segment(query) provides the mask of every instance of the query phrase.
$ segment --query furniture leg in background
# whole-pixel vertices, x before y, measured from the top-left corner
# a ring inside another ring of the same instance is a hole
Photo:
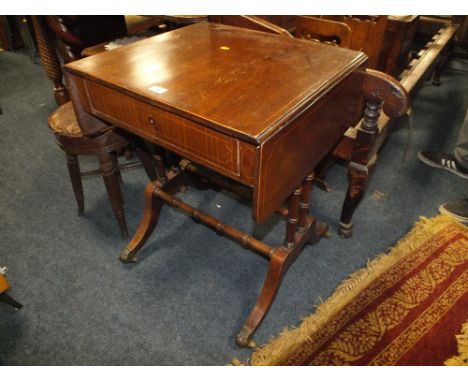
[[[9,36],[8,36],[6,24],[6,19],[3,20],[3,16],[1,19],[0,17],[0,53],[2,49],[3,50],[9,50],[10,48]]]
[[[0,48],[3,48],[5,50],[17,50],[23,48],[25,44],[21,35],[19,24],[18,16],[10,15],[6,16],[2,16],[0,19]]]
[[[19,310],[24,306],[21,304],[13,298],[6,292],[10,287],[8,282],[4,275],[6,268],[0,268],[0,301],[8,304]]]
[[[379,135],[378,124],[381,108],[389,118],[396,118],[400,117],[406,113],[409,107],[409,97],[406,91],[399,82],[392,77],[383,73],[370,69],[365,72],[361,72],[364,76],[363,93],[366,103],[363,120],[357,134],[351,160],[349,167],[349,172],[350,182],[343,206],[339,226],[340,235],[345,238],[351,237],[353,232],[352,219],[354,213],[362,199],[366,190],[371,172],[376,161],[377,155],[377,149],[375,144]]]
[[[49,126],[54,133],[57,143],[66,154],[68,171],[73,190],[78,207],[78,215],[82,215],[84,210],[84,197],[81,177],[95,174],[102,175],[108,196],[123,237],[129,235],[124,214],[122,193],[120,188],[121,170],[138,166],[142,164],[150,179],[156,179],[157,175],[151,155],[147,150],[142,139],[130,134],[121,134],[108,124],[100,123],[92,127],[85,118],[79,121],[69,98],[68,91],[63,82],[61,66],[54,43],[54,38],[44,16],[32,16],[31,18],[38,45],[39,54],[46,73],[53,83],[55,99],[60,107],[48,118]],[[119,164],[115,153],[129,146],[130,142],[133,142],[141,162],[128,163],[123,165]],[[100,165],[98,170],[81,172],[78,159],[79,155],[92,155],[97,157]],[[89,129],[94,129],[90,134]]]
[[[373,121],[370,128],[364,126],[364,121],[359,125],[348,130],[342,140],[334,151],[334,155],[352,162],[349,169],[350,182],[341,215],[339,232],[344,238],[352,237],[352,216],[359,203],[363,198],[372,169],[377,159],[377,154],[382,147],[389,132],[389,124],[390,118],[386,115],[382,115],[378,121]],[[430,26],[429,33],[431,39],[418,53],[416,58],[409,63],[407,68],[397,77],[399,86],[408,94],[414,97],[426,78],[433,72],[439,62],[444,61],[447,54],[451,52],[450,48],[454,41],[459,25],[445,21],[435,23],[422,16],[418,27],[426,29]],[[390,102],[383,106],[385,112]],[[371,143],[371,147],[364,148]],[[361,150],[360,154],[355,150]]]

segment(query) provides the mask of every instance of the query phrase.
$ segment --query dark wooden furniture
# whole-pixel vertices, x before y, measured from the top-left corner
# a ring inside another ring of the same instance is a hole
[[[293,37],[315,41],[343,47],[349,48],[351,43],[352,33],[351,29],[346,23],[310,16],[259,16],[259,18],[270,21],[264,24],[269,26],[272,33],[287,34],[291,37]],[[275,30],[271,28],[271,24],[276,25],[279,27]],[[248,28],[248,25],[239,25]],[[234,18],[239,16],[230,16]]]
[[[348,25],[352,32],[351,41],[348,48],[365,52],[368,56],[368,68],[379,69],[379,59],[382,48],[387,22],[387,16],[367,16],[361,15],[359,16],[320,16],[321,18],[344,23]]]
[[[162,15],[162,20],[167,26],[168,30],[173,30],[200,22],[204,22],[208,20],[208,15]]]
[[[19,23],[20,23],[19,16],[9,15],[5,16],[0,16],[0,48],[7,50],[16,50],[24,47],[24,43],[23,38],[21,34]]]
[[[82,51],[87,48],[128,36],[140,34],[152,28],[156,28],[162,21],[162,17],[138,16],[108,15],[68,15],[64,16],[46,16],[48,26],[53,30],[56,40],[56,44],[61,57],[66,63],[73,61],[82,57]],[[157,34],[157,30],[151,34]]]
[[[211,15],[208,17],[208,21],[215,23],[239,27],[263,32],[267,32],[277,34],[282,34],[291,37],[290,33],[286,30],[281,27],[277,26],[273,23],[267,22],[261,18],[256,16],[238,15]]]
[[[116,152],[128,146],[131,140],[135,144],[137,153],[147,172],[150,179],[156,179],[157,175],[150,155],[147,151],[141,139],[127,136],[117,133],[113,127],[103,122],[94,120],[88,121],[82,120],[81,128],[77,121],[74,109],[69,99],[68,92],[62,82],[62,72],[58,57],[55,53],[55,48],[44,18],[39,16],[33,16],[32,21],[37,40],[40,57],[47,74],[54,82],[54,94],[59,107],[48,119],[49,126],[53,132],[58,145],[66,154],[68,172],[78,207],[78,214],[82,216],[84,209],[84,197],[81,176],[97,173],[101,173],[103,178],[112,208],[123,237],[128,236],[128,231],[125,218],[122,195],[120,187],[120,173],[121,167],[118,163]],[[96,156],[100,165],[98,170],[81,173],[78,159],[78,155],[89,155]]]
[[[125,22],[128,35],[135,35],[144,34],[151,30],[152,31],[158,31],[159,27],[164,23],[163,16],[153,16],[131,15],[125,15]]]
[[[0,17],[0,49],[5,50],[10,50],[10,39],[7,27],[7,23],[6,18],[2,17],[1,19]]]
[[[441,72],[451,52],[459,25],[449,19],[440,17],[390,16],[369,17],[365,16],[325,16],[328,21],[346,23],[351,29],[352,38],[349,47],[366,52],[370,56],[368,67],[378,67],[394,74],[402,86],[413,97],[420,85],[434,73],[434,83],[437,84]],[[362,159],[359,167],[362,179],[358,182],[356,172],[351,164],[349,169],[350,177],[350,184],[340,219],[340,233],[344,238],[352,237],[352,225],[351,221],[352,213],[364,196],[369,177],[377,160],[378,154],[390,132],[390,116],[382,114],[379,119],[372,141],[374,146],[371,151],[374,155],[366,160],[364,165]],[[325,179],[326,174],[337,158],[351,161],[360,146],[357,140],[363,121],[357,121],[346,132],[343,138],[334,150],[333,155],[322,162],[316,170],[316,180],[318,185],[328,191],[330,190]],[[422,27],[429,36],[426,43],[413,54],[413,59],[408,63],[408,50],[415,48],[407,46],[420,34]],[[295,29],[294,22],[295,18],[290,16],[276,16],[276,23],[282,21],[284,26],[293,34]],[[309,28],[314,28],[314,33],[319,33],[319,29],[310,24]],[[391,33],[384,35],[388,27]],[[391,49],[394,43],[399,49]],[[351,185],[360,183],[359,187]],[[383,43],[384,50],[380,51]],[[397,41],[390,41],[394,37]],[[384,42],[384,37],[388,39]],[[351,198],[354,202],[350,203]]]
[[[430,78],[434,72],[436,76],[440,74],[444,64],[449,56],[454,39],[458,28],[457,24],[446,22],[437,27],[436,32],[429,41],[415,56],[405,69],[396,77],[400,84],[411,97],[415,96],[417,91],[426,79]],[[360,166],[354,167],[351,162],[349,167],[350,179],[350,185],[348,191],[348,200],[351,193],[356,193],[355,199],[358,205],[362,199],[372,171],[377,161],[379,153],[391,131],[390,118],[386,115],[381,115],[374,129],[372,155],[365,160],[361,159]],[[351,161],[359,147],[358,138],[360,131],[359,124],[348,130],[332,154],[336,157]],[[343,209],[341,214],[340,225],[340,233],[345,238],[351,237],[353,232],[350,215]],[[355,169],[359,167],[359,172]]]
[[[419,16],[411,15],[406,16],[388,16],[387,21],[382,49],[379,56],[379,70],[396,77],[404,69],[411,60],[410,56],[410,52],[417,29],[419,21]]]
[[[345,23],[333,21],[307,16],[296,16],[294,20],[295,25],[293,35],[297,38],[307,39],[338,46],[349,48],[351,47],[352,37],[351,28]]]
[[[69,15],[67,16],[45,16],[48,25],[54,34],[58,51],[65,63],[70,62],[81,58],[81,52],[84,48],[105,42],[124,37],[127,33],[126,25],[124,16],[108,16],[104,15],[96,16],[79,16]]]
[[[421,78],[426,79],[432,77],[432,84],[438,87],[441,83],[440,78],[444,69],[454,50],[455,46],[458,41],[458,35],[463,19],[455,16],[451,17],[434,17],[420,16],[414,42],[418,44],[411,61],[397,77],[401,80],[410,77],[416,78],[418,73],[423,74]],[[428,36],[427,34],[428,29],[430,31]],[[424,42],[421,47],[421,41]],[[421,69],[425,69],[424,73]]]
[[[109,16],[105,15],[91,16],[84,15],[50,16],[39,16],[47,21],[44,27],[47,31],[47,38],[57,51],[62,62],[66,63],[74,61],[80,58],[105,51],[105,45],[119,39],[136,34],[140,33],[148,28],[155,27],[161,20],[156,17],[130,16],[114,15]],[[48,63],[49,71],[53,71],[53,80],[56,85],[54,89],[56,96],[66,99],[58,94],[64,89],[62,82],[61,73],[61,66],[59,60],[48,59]],[[133,36],[133,38],[143,38],[144,37]],[[159,32],[155,32],[151,34],[156,34]]]
[[[334,147],[355,117],[358,96],[363,93],[369,100],[364,128],[371,131],[383,101],[385,111],[394,117],[406,111],[407,101],[405,93],[393,79],[365,71],[366,56],[362,53],[236,27],[210,23],[199,23],[66,65],[65,71],[79,122],[98,117],[183,156],[179,172],[168,172],[166,179],[150,182],[145,191],[145,211],[138,230],[120,256],[122,262],[133,262],[137,260],[136,254],[156,226],[162,206],[168,204],[180,209],[218,232],[226,235],[268,258],[270,262],[265,283],[255,306],[237,337],[237,344],[248,347],[252,336],[271,306],[284,274],[305,245],[316,241],[325,233],[326,227],[309,214],[309,195],[314,176],[314,168]],[[258,222],[265,222],[275,211],[287,217],[285,241],[281,247],[272,247],[196,209],[172,195],[196,176],[220,186],[227,187],[252,200],[253,217]],[[368,151],[367,138],[362,136],[362,156]],[[289,209],[282,206],[289,198]]]
[[[20,309],[24,306],[17,301],[8,294],[7,291],[10,287],[8,282],[6,278],[3,273],[3,268],[0,268],[0,301],[8,304],[12,306],[17,309]]]

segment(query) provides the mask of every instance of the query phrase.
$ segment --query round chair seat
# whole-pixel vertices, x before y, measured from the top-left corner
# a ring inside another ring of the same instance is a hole
[[[67,102],[67,103],[61,106],[56,110],[49,116],[48,121],[49,126],[56,134],[61,135],[78,138],[84,136],[80,128],[71,102]]]

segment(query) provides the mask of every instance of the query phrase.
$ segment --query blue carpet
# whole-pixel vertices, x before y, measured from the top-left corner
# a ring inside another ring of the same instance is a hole
[[[7,266],[12,295],[26,306],[19,312],[4,304],[0,304],[0,365],[225,365],[233,358],[246,359],[251,352],[234,345],[235,336],[254,304],[264,280],[267,264],[265,260],[168,207],[163,208],[160,224],[141,252],[141,261],[135,265],[122,265],[117,258],[125,243],[121,238],[101,178],[93,177],[84,180],[85,216],[78,217],[64,158],[46,124],[47,117],[55,108],[51,84],[40,65],[32,62],[26,54],[5,52],[0,54],[0,146],[0,266]],[[434,216],[440,203],[465,196],[467,182],[454,175],[425,166],[415,157],[422,148],[452,150],[468,103],[468,62],[455,59],[450,62],[439,88],[427,83],[412,102],[414,125],[397,129],[382,151],[366,196],[355,216],[355,236],[345,241],[335,233],[347,182],[345,165],[336,165],[330,173],[331,193],[313,189],[314,214],[330,224],[333,236],[305,249],[289,271],[269,314],[255,336],[257,343],[264,343],[286,326],[296,325],[348,275],[365,266],[368,260],[395,244],[421,216]],[[280,243],[284,233],[284,223],[276,218],[261,227],[253,225],[249,208],[227,192],[188,190],[183,199],[243,230],[252,231],[269,243]],[[130,234],[135,231],[142,214],[143,202],[142,193],[148,179],[142,169],[123,173],[125,208]],[[96,167],[95,158],[81,158],[82,170]]]

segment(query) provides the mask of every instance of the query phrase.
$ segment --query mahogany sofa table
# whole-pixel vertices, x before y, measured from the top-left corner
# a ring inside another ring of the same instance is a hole
[[[366,83],[378,84],[379,96],[372,99],[374,115],[378,111],[392,84],[376,75],[367,73],[365,69],[366,56],[360,52],[224,25],[203,22],[150,38],[68,64],[65,71],[78,121],[86,119],[86,126],[100,125],[102,119],[183,157],[179,168],[166,174],[160,165],[159,179],[148,184],[145,191],[145,210],[140,226],[120,257],[122,262],[136,262],[136,254],[156,226],[162,206],[166,203],[182,210],[215,230],[232,238],[270,259],[265,282],[257,302],[237,337],[237,343],[242,346],[251,346],[251,338],[272,304],[285,272],[307,243],[315,242],[327,229],[309,214],[309,195],[316,165],[332,150],[355,119],[359,100]],[[253,219],[263,223],[277,211],[287,217],[286,236],[283,246],[272,247],[188,205],[172,195],[189,182],[201,178],[216,184],[229,187],[252,200]],[[289,208],[282,207],[289,197]],[[368,122],[376,119],[370,114]],[[91,127],[85,134],[94,133]]]

